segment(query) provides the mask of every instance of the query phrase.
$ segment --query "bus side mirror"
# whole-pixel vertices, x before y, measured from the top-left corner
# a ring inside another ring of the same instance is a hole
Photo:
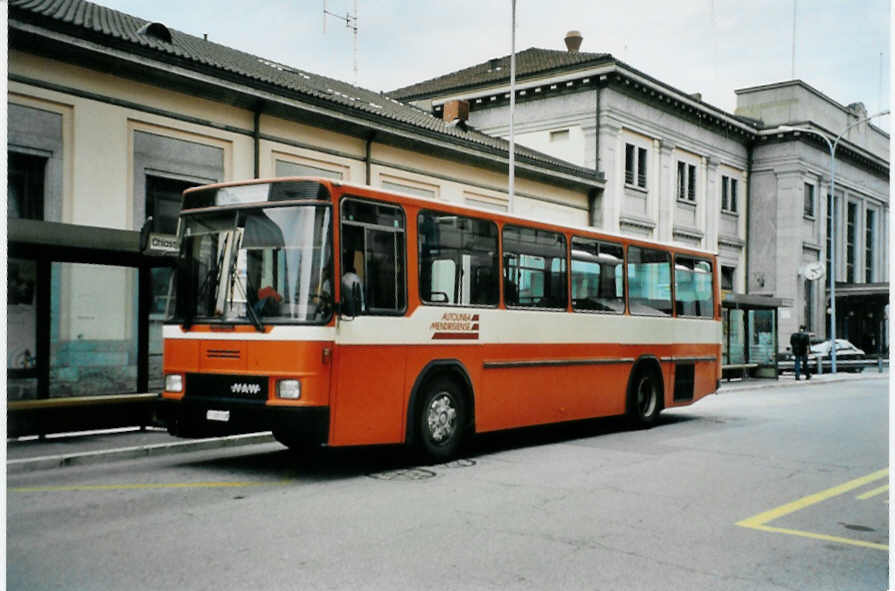
[[[361,310],[361,298],[360,285],[356,283],[351,286],[351,290],[350,294],[343,294],[343,300],[340,306],[340,315],[343,320],[352,320],[358,315]]]

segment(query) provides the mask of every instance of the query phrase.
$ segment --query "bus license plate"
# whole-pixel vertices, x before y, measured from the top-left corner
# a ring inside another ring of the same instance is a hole
[[[212,421],[228,422],[230,417],[230,411],[222,410],[208,410],[206,416],[207,420]]]

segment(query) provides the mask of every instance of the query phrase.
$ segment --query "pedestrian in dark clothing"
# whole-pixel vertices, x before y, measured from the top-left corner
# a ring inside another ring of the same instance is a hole
[[[790,338],[791,347],[794,357],[794,364],[795,378],[797,381],[800,379],[801,369],[804,364],[806,379],[810,380],[811,376],[810,369],[808,365],[809,336],[805,325],[799,327],[799,332],[793,333]]]

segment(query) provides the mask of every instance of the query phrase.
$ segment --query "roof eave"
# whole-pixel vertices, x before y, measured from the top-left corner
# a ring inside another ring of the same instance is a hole
[[[383,116],[368,113],[293,90],[275,86],[240,74],[170,56],[144,48],[137,52],[101,44],[29,23],[9,19],[10,48],[29,50],[53,59],[85,65],[143,82],[162,84],[167,88],[182,91],[245,108],[281,115],[299,115],[305,119],[357,137],[366,137],[375,132],[378,141],[399,147],[424,148],[430,153],[435,153],[465,162],[474,162],[494,170],[508,168],[508,156],[506,151],[472,141],[441,134],[437,132]],[[575,171],[571,166],[564,172],[553,164],[543,163],[517,153],[516,160],[517,172],[532,179],[550,182],[576,189],[602,188],[603,184],[588,171]]]

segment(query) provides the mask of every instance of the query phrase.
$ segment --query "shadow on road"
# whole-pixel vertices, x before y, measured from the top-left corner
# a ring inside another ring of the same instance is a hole
[[[223,471],[240,474],[244,477],[294,479],[307,482],[321,482],[358,477],[365,475],[377,477],[383,473],[418,469],[425,473],[425,465],[413,451],[402,445],[321,448],[312,452],[294,452],[285,448],[259,453],[245,447],[238,453],[216,458],[181,462],[179,466],[196,470]],[[632,430],[625,417],[609,417],[481,434],[470,438],[461,456],[474,462],[478,458],[502,452],[615,434]],[[665,426],[699,420],[695,417],[662,414],[652,431],[660,430]]]

